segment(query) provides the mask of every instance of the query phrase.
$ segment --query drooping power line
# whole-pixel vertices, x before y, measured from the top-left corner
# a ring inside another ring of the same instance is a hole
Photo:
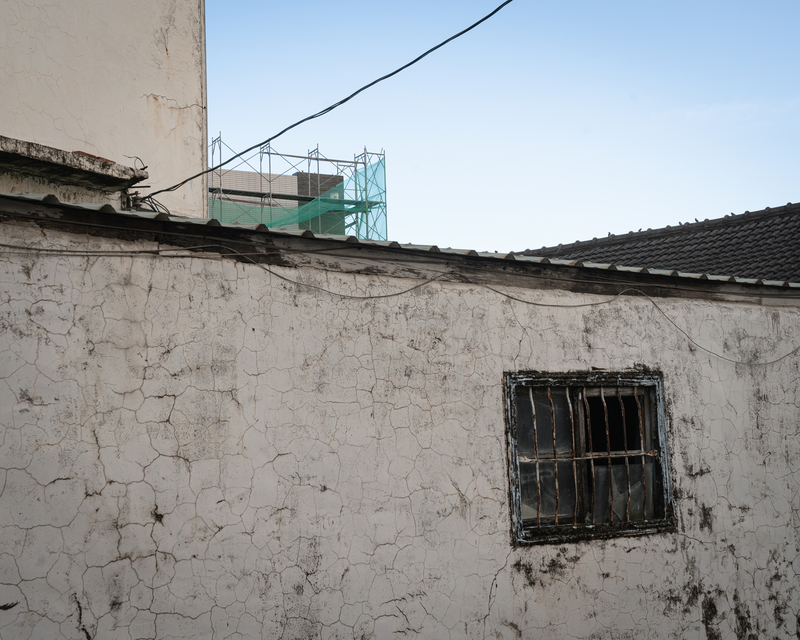
[[[427,56],[447,44],[472,30],[496,14],[504,7],[514,0],[506,0],[488,14],[470,26],[433,47],[403,66],[363,86],[343,99],[312,115],[306,117],[290,125],[271,137],[250,147],[219,164],[198,173],[170,187],[155,191],[143,197],[141,201],[146,201],[155,208],[156,204],[152,199],[155,195],[166,192],[172,192],[192,181],[224,166],[248,153],[269,143],[294,128],[306,122],[323,116],[354,98],[359,94],[377,84],[390,78],[420,61]]]

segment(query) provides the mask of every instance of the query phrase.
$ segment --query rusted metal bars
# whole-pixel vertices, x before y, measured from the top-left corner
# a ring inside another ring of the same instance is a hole
[[[532,387],[529,387],[529,396],[531,404],[533,429],[534,447],[536,460],[535,464],[537,487],[537,526],[541,526],[541,489],[539,469],[539,458],[538,443],[537,424],[535,404]]]
[[[550,387],[547,387],[547,393],[551,411],[551,418],[553,438],[553,454],[554,460],[553,464],[554,468],[555,490],[556,503],[555,506],[555,525],[558,526],[559,500],[558,462],[556,432],[555,410]]]
[[[573,458],[577,461],[590,461],[598,459],[605,460],[609,457],[606,453],[598,453],[588,454],[584,455],[578,455]],[[659,453],[656,449],[651,451],[637,452],[637,455],[641,455],[649,457],[658,457]],[[524,462],[534,462],[536,458],[530,458],[521,454],[520,459]],[[614,451],[613,454],[617,454],[616,456],[612,455],[611,457],[623,457],[623,451]],[[568,462],[573,459],[569,457],[566,461]]]
[[[627,431],[625,409],[620,388],[617,386],[617,395],[620,406],[623,429],[623,447],[625,454],[625,463],[627,487],[626,516],[626,521],[630,523],[630,510],[631,490],[630,473],[628,453],[627,442]]]
[[[573,524],[577,525],[578,488],[577,483],[577,456],[575,440],[575,427],[573,409],[570,397],[570,391],[568,386],[565,389],[567,403],[569,410],[570,425],[572,440],[572,454],[573,476],[574,485],[573,508]]]
[[[610,457],[607,454],[603,453],[596,453],[592,454],[588,454],[584,456],[575,456],[577,461],[583,460],[606,459]],[[658,451],[653,450],[651,451],[644,451],[641,455],[652,457],[658,457]],[[612,457],[622,457],[623,452],[617,452],[613,452],[619,455],[611,456]]]
[[[610,520],[613,524],[613,483],[611,459],[611,451],[609,425],[608,410],[604,394],[604,389],[601,385],[600,390],[600,395],[604,412],[604,416],[606,437],[608,458],[607,457],[608,471],[609,498],[610,512]]]
[[[551,493],[547,471],[545,479],[548,503],[554,492],[555,503],[553,517],[556,527],[569,517],[559,522],[560,514],[559,447],[566,435],[563,431],[566,426],[563,414],[559,424],[555,405],[560,402],[560,392],[564,390],[568,413],[571,443],[571,455],[565,451],[560,455],[566,467],[560,471],[568,474],[568,464],[572,463],[573,485],[573,525],[578,526],[578,514],[580,510],[582,520],[587,522],[588,492],[579,493],[579,484],[588,482],[584,475],[588,470],[581,465],[581,482],[578,478],[579,462],[588,461],[591,475],[591,524],[597,524],[598,486],[595,459],[605,460],[607,468],[608,495],[606,504],[610,513],[602,521],[614,523],[615,519],[632,522],[631,503],[634,502],[634,518],[648,521],[648,485],[647,469],[648,459],[658,457],[660,452],[646,448],[646,422],[647,398],[635,385],[631,390],[618,384],[607,387],[619,403],[619,414],[613,404],[609,409],[610,396],[606,398],[606,387],[601,385],[589,391],[597,390],[603,408],[606,448],[595,451],[592,424],[592,409],[586,387],[576,387],[575,397],[570,397],[570,387],[556,387],[555,401],[552,387],[540,388],[540,412],[537,416],[534,387],[528,387],[528,395],[531,405],[535,460],[523,457],[524,462],[534,462],[536,471],[537,503],[537,525],[542,527],[542,508],[546,508],[545,518],[550,519],[550,506],[544,504],[541,464],[550,465],[548,446],[539,451],[538,433],[540,426],[541,410],[547,411],[542,396],[545,389],[551,414],[552,442],[552,458],[554,487]],[[632,394],[636,405],[636,416],[640,440],[639,449],[629,447],[627,416],[633,409],[631,405],[626,406],[624,398]],[[633,497],[632,457],[641,460],[642,492]],[[614,511],[615,489],[620,491],[626,484],[627,490],[624,517]],[[625,460],[625,485],[615,482],[615,471],[621,471],[619,457]],[[614,425],[614,449],[611,440],[612,421]],[[622,437],[622,448],[616,441]],[[565,506],[567,510],[569,499],[567,495]],[[638,515],[640,500],[642,515]]]
[[[585,411],[586,425],[588,440],[591,472],[592,476],[592,508],[591,512],[592,516],[592,525],[596,524],[595,523],[596,483],[595,470],[594,466],[591,423],[590,410],[585,386],[582,390]]]
[[[647,490],[646,475],[645,452],[644,445],[645,443],[644,432],[642,410],[641,404],[638,395],[638,389],[634,388],[634,396],[637,406],[638,418],[640,434],[640,445],[642,469],[642,480],[644,492],[642,510],[642,518],[645,522],[647,519]]]

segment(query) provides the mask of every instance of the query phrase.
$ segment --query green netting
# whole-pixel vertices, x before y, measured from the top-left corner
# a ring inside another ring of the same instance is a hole
[[[364,170],[358,170],[349,182],[355,183],[351,186],[357,194],[361,190],[363,200],[368,203],[368,209],[353,221],[357,230],[352,234],[359,238],[381,240],[388,240],[386,201],[386,183],[385,158],[381,158],[378,162],[366,166]]]
[[[360,239],[387,240],[387,224],[385,176],[385,159],[380,160],[357,171],[310,202],[294,207],[244,204],[225,198],[224,192],[209,200],[209,216],[224,223],[263,224],[270,228],[285,228],[308,229],[317,234],[352,235]]]

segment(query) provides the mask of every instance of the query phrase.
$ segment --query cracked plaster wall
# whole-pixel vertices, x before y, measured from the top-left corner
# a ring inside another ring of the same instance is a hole
[[[146,183],[155,189],[169,186],[206,167],[205,29],[203,0],[180,2],[176,0],[84,0],[65,3],[54,0],[6,0],[0,4],[0,102],[1,107],[0,134],[69,151],[83,151],[132,167],[136,155],[147,165],[150,178]],[[176,192],[161,194],[158,198],[176,214],[205,218],[207,199],[206,181],[197,180]],[[133,187],[145,194],[149,190]]]
[[[692,349],[645,298],[625,297],[605,306],[575,309],[527,307],[475,286],[437,282],[395,298],[347,301],[284,282],[258,268],[226,259],[32,256],[1,256],[0,265],[0,638],[383,638],[398,635],[433,638],[787,638],[800,634],[798,535],[800,463],[797,356],[757,369],[724,362]],[[679,532],[613,540],[515,548],[510,543],[502,384],[503,371],[625,369],[639,363],[663,370],[670,419],[669,442]],[[701,343],[736,359],[769,359],[790,350],[800,335],[797,307],[659,298],[662,308]],[[280,274],[355,295],[387,293],[411,287],[409,279],[343,273],[333,270],[274,267]],[[154,245],[78,236],[33,227],[5,225],[7,243],[80,249],[143,249]],[[594,301],[597,296],[521,288],[510,291],[521,298],[563,303]]]

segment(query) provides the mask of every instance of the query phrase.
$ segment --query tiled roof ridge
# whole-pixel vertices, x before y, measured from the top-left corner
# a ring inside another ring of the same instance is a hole
[[[778,207],[770,207],[757,211],[746,211],[741,214],[730,214],[720,218],[708,219],[691,223],[679,223],[677,227],[669,225],[665,227],[621,234],[611,234],[607,237],[575,242],[537,249],[528,249],[511,253],[540,256],[558,255],[575,249],[584,250],[588,248],[599,247],[609,247],[626,244],[633,240],[659,238],[668,236],[685,235],[701,231],[737,226],[751,222],[757,219],[762,220],[788,215],[800,215],[800,203],[789,203]]]
[[[626,266],[602,260],[562,259],[537,255],[527,255],[522,252],[494,253],[460,249],[442,248],[435,245],[402,244],[394,241],[361,239],[351,236],[316,234],[309,230],[295,230],[279,228],[269,228],[263,224],[220,223],[217,219],[187,217],[155,211],[118,211],[108,204],[61,202],[53,194],[22,194],[0,193],[0,206],[4,200],[43,204],[48,207],[59,207],[65,210],[93,212],[111,214],[132,220],[149,220],[170,224],[178,223],[254,233],[268,233],[289,237],[315,238],[322,241],[343,242],[350,244],[401,250],[416,253],[424,252],[447,256],[458,256],[470,259],[474,258],[548,265],[558,268],[565,267],[620,272],[650,276],[677,278],[687,283],[692,282],[710,281],[778,288],[794,297],[794,291],[800,290],[800,280],[765,278],[725,275],[681,269]],[[117,220],[110,228],[123,228]],[[104,226],[93,221],[89,226]],[[61,216],[52,216],[57,220]]]

